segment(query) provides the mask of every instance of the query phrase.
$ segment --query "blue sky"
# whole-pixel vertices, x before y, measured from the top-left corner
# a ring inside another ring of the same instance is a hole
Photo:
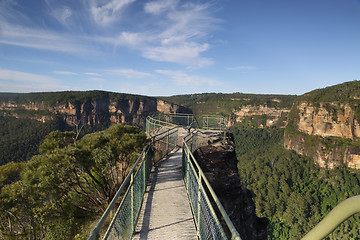
[[[360,79],[360,0],[212,0],[208,1],[192,0],[41,0],[0,0],[0,92],[30,92],[76,90],[99,90],[157,96],[210,92],[220,92],[227,93],[236,92],[270,94],[303,94],[312,90],[345,82]]]

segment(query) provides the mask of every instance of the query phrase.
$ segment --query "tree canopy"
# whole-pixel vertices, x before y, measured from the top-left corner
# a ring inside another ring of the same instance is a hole
[[[0,239],[72,239],[85,237],[87,233],[86,227],[105,209],[115,194],[132,165],[138,157],[146,141],[146,134],[134,126],[115,125],[106,130],[86,135],[74,144],[74,133],[55,131],[46,136],[40,148],[40,154],[33,157],[26,163],[10,163],[0,167]]]

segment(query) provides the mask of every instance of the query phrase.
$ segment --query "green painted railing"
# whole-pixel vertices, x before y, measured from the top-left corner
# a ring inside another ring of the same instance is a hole
[[[178,126],[183,126],[187,127],[190,126],[194,128],[199,128],[199,125],[194,115],[192,114],[170,113],[172,114],[160,114],[153,117],[153,118],[166,122],[174,124]]]
[[[353,215],[360,212],[360,195],[358,195],[345,200],[336,206],[333,210],[329,212],[321,222],[316,226],[306,235],[301,240],[319,240],[324,238],[334,231],[337,226],[338,226],[347,219]]]
[[[159,119],[157,119],[153,117],[148,116],[146,119],[146,132],[148,135],[149,136],[155,135],[162,132],[166,131],[168,129],[175,127],[177,127],[178,126],[169,122],[163,121]]]
[[[106,221],[115,209],[115,207],[121,199],[120,204],[115,213],[109,226],[108,227],[103,239],[131,239],[137,222],[150,173],[153,164],[157,162],[172,151],[177,146],[178,140],[178,129],[175,127],[167,130],[151,137],[147,145],[136,162],[102,216],[98,223],[91,233],[88,240],[99,239],[100,237],[100,232],[102,232]]]
[[[225,130],[226,128],[226,120],[224,116],[218,115],[205,115],[203,116],[202,117],[202,129],[221,130]]]
[[[218,198],[197,162],[192,153],[197,147],[197,141],[196,137],[198,132],[199,131],[195,130],[183,139],[183,173],[185,184],[189,197],[199,239],[241,239],[239,234],[233,225],[231,221]]]
[[[131,239],[134,233],[150,173],[152,166],[162,159],[179,145],[178,127],[183,126],[189,129],[198,127],[198,123],[193,115],[183,114],[171,114],[154,117],[148,117],[146,120],[146,132],[150,138],[148,143],[107,208],[96,226],[91,233],[88,240],[99,239],[102,231],[105,233],[102,239]],[[202,171],[193,156],[192,151],[196,149],[196,134],[193,130],[191,137],[188,137],[183,147],[184,157],[183,167],[186,178],[184,179],[187,186],[189,196],[197,196],[196,200],[192,197],[191,203],[198,232],[200,239],[230,239],[240,239],[240,238]],[[221,129],[223,125],[223,121],[213,120],[215,116],[206,118],[207,129]],[[113,216],[111,222],[105,231],[105,224],[112,214]],[[194,181],[198,184],[197,187],[193,184]],[[188,145],[191,140],[190,151]],[[198,206],[194,203],[198,200]],[[207,233],[209,228],[211,233]],[[216,214],[220,211],[220,215]],[[225,221],[225,225],[221,222]]]

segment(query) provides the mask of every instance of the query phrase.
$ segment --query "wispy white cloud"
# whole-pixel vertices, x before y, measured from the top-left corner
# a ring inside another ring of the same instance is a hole
[[[209,44],[200,44],[192,42],[188,43],[185,42],[184,44],[179,46],[175,45],[169,46],[162,46],[151,48],[144,50],[143,55],[145,57],[156,61],[169,62],[174,62],[195,67],[201,67],[213,64],[212,59],[207,58],[203,58],[198,55],[203,52],[209,48]]]
[[[53,71],[53,73],[59,75],[64,75],[71,76],[80,75],[78,73],[67,71]]]
[[[82,53],[82,54],[92,52],[91,48],[87,47],[86,41],[81,38],[76,39],[71,35],[66,34],[62,34],[55,32],[42,29],[29,28],[24,26],[14,25],[6,23],[1,23],[1,32],[2,36],[0,39],[0,43],[5,44],[23,47],[54,51],[71,53],[76,54]]]
[[[70,20],[73,14],[73,12],[71,8],[66,6],[63,7],[55,10],[53,16],[63,25],[67,26],[71,25],[71,24]]]
[[[29,20],[29,18],[24,14],[20,11],[16,10],[20,7],[22,7],[16,1],[12,0],[9,0],[5,1],[0,1],[0,18],[1,22],[8,21],[14,23],[23,22]],[[0,25],[1,27],[1,23]]]
[[[135,1],[136,0],[105,0],[99,1],[95,0],[91,0],[90,3],[90,8],[92,16],[94,20],[97,24],[106,26],[107,25],[116,21],[120,16],[121,10],[125,7],[131,3]]]
[[[217,86],[222,84],[223,83],[212,79],[194,75],[189,75],[181,71],[163,70],[156,70],[157,73],[170,77],[175,83],[176,84],[182,86],[200,86],[204,85],[209,86]]]
[[[101,76],[101,74],[92,72],[88,72],[84,73],[84,74],[92,76]]]
[[[70,87],[58,84],[59,80],[52,77],[36,74],[24,72],[5,69],[0,69],[0,91],[22,92],[41,91],[69,90]]]
[[[254,70],[257,68],[253,66],[243,65],[245,66],[241,66],[229,67],[225,69],[231,71],[244,70]]]
[[[153,1],[146,3],[144,8],[145,12],[153,14],[159,14],[163,12],[176,9],[177,6],[179,2],[179,0],[156,0],[158,1]]]
[[[149,26],[154,31],[135,32],[125,31],[120,34],[116,40],[119,45],[124,45],[132,47],[139,50],[145,58],[157,61],[179,63],[187,66],[196,67],[203,67],[213,64],[213,60],[200,55],[209,49],[210,45],[207,41],[207,37],[211,31],[215,29],[215,24],[220,21],[212,16],[212,3],[207,3],[201,4],[188,2],[180,5],[179,1],[166,1],[158,0],[145,4],[144,11],[152,15],[155,14],[158,19],[153,26]],[[168,24],[163,24],[165,22]]]
[[[109,70],[109,72],[115,74],[123,76],[127,78],[144,78],[152,76],[152,74],[144,72],[138,71],[131,69],[111,69],[113,70]]]
[[[102,82],[106,80],[104,78],[94,77],[95,78],[91,78],[91,80],[98,82]]]
[[[145,1],[133,4],[137,0],[84,0],[74,3],[51,0],[45,0],[49,13],[42,13],[39,18],[34,18],[30,12],[17,10],[22,7],[9,3],[14,1],[0,1],[0,44],[5,44],[22,47],[51,51],[64,52],[74,54],[104,54],[104,50],[111,49],[115,52],[127,47],[139,52],[142,57],[155,61],[176,63],[191,67],[202,67],[214,64],[213,59],[202,55],[212,47],[209,38],[212,31],[217,27],[219,20],[213,16],[214,1],[209,1],[204,3],[187,0],[163,0]],[[127,22],[132,24],[121,25],[126,16]],[[59,26],[53,27],[55,18]],[[131,14],[134,10],[137,14]],[[139,9],[140,5],[144,9]]]

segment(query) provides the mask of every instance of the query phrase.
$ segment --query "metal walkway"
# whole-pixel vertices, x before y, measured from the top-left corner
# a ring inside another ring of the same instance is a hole
[[[170,154],[170,157],[160,163],[158,167],[154,168],[150,176],[150,181],[145,194],[143,204],[133,239],[187,239],[185,240],[197,239],[196,230],[191,210],[187,193],[181,171],[182,167],[182,154],[181,150],[179,150]]]

